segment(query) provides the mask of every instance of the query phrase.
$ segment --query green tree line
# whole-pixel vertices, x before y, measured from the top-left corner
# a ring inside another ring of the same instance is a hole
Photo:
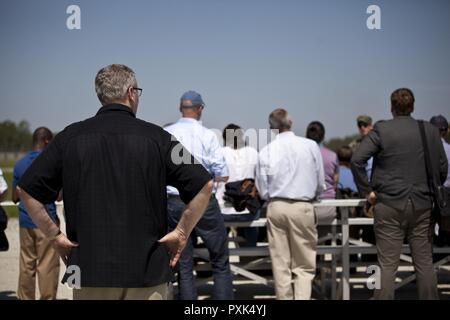
[[[0,122],[0,152],[19,152],[29,150],[31,146],[32,140],[32,134],[30,130],[29,122],[23,120],[17,124],[9,120],[5,120],[7,121]]]

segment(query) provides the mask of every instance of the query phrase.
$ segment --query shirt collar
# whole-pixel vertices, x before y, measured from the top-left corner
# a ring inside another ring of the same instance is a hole
[[[199,123],[199,121],[193,118],[192,118],[183,117],[179,119],[178,122],[191,123]]]
[[[176,122],[181,123],[191,123],[200,124],[200,121],[196,120],[198,119],[190,118],[181,118]]]
[[[394,119],[412,119],[414,118],[410,115],[401,115],[397,116],[394,116]]]
[[[131,116],[136,117],[130,107],[120,104],[111,104],[103,106],[98,110],[98,111],[96,115],[112,112],[120,112],[125,114],[126,113]]]
[[[286,132],[279,133],[277,136],[277,138],[281,138],[290,137],[294,136],[294,132],[292,131],[284,131]]]

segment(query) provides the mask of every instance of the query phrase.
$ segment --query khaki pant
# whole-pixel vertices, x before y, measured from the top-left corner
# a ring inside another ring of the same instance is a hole
[[[167,300],[169,297],[169,284],[165,283],[160,285],[151,287],[141,288],[112,288],[90,287],[86,287],[79,289],[73,289],[73,300]]]
[[[44,234],[38,229],[24,228],[20,228],[20,271],[18,289],[17,295],[20,300],[34,300],[36,289],[36,273],[37,275],[41,301],[42,300],[56,299],[59,275],[60,264],[58,255],[49,242],[45,238]]]
[[[312,281],[315,275],[317,237],[316,220],[313,206],[309,203],[286,200],[273,200],[268,204],[267,213],[267,220],[269,248],[271,259],[277,299],[288,299],[303,300],[310,299],[312,290]]]

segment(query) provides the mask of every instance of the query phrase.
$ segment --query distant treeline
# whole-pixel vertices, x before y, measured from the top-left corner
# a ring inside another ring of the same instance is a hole
[[[324,143],[326,147],[336,152],[343,146],[347,146],[353,141],[359,138],[359,136],[358,134],[354,134],[356,135],[347,136],[343,138],[332,138],[330,139]]]
[[[28,122],[24,120],[17,124],[9,120],[0,122],[0,152],[4,153],[9,152],[17,153],[26,151],[31,148],[32,138],[32,133]],[[349,143],[358,138],[357,134],[339,138],[333,138],[326,141],[325,145],[332,150],[337,151],[340,147],[348,145]],[[448,134],[446,140],[450,142],[450,134]]]
[[[26,121],[22,121],[17,124],[11,121],[7,120],[0,123],[0,152],[20,152],[29,150],[31,148],[32,140],[32,133],[30,129],[29,123]]]

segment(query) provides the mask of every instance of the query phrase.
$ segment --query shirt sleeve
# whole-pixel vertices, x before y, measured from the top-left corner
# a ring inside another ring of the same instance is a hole
[[[44,151],[36,158],[22,176],[18,182],[18,186],[35,199],[44,204],[50,204],[57,200],[59,192],[62,188],[62,162],[63,131],[57,135]]]
[[[7,184],[3,176],[3,173],[1,169],[0,170],[0,194],[4,193],[8,188]]]
[[[316,168],[317,178],[318,184],[316,192],[317,195],[326,190],[324,167],[322,157],[319,146],[316,144],[314,144],[313,149],[313,155]]]
[[[261,152],[258,157],[258,160],[256,168],[256,175],[255,184],[260,196],[263,200],[268,200],[269,198],[268,186],[268,182],[270,171],[270,167],[268,161],[266,161],[265,157],[263,152]]]
[[[167,149],[165,163],[166,161],[166,184],[174,187],[178,189],[182,201],[186,204],[190,202],[205,185],[205,184],[211,180],[211,175],[206,170],[183,146],[183,145],[172,136],[170,136]]]
[[[228,168],[224,157],[223,152],[218,140],[217,136],[213,133],[211,133],[211,136],[207,158],[208,165],[214,178],[219,177],[225,177],[229,176]]]

